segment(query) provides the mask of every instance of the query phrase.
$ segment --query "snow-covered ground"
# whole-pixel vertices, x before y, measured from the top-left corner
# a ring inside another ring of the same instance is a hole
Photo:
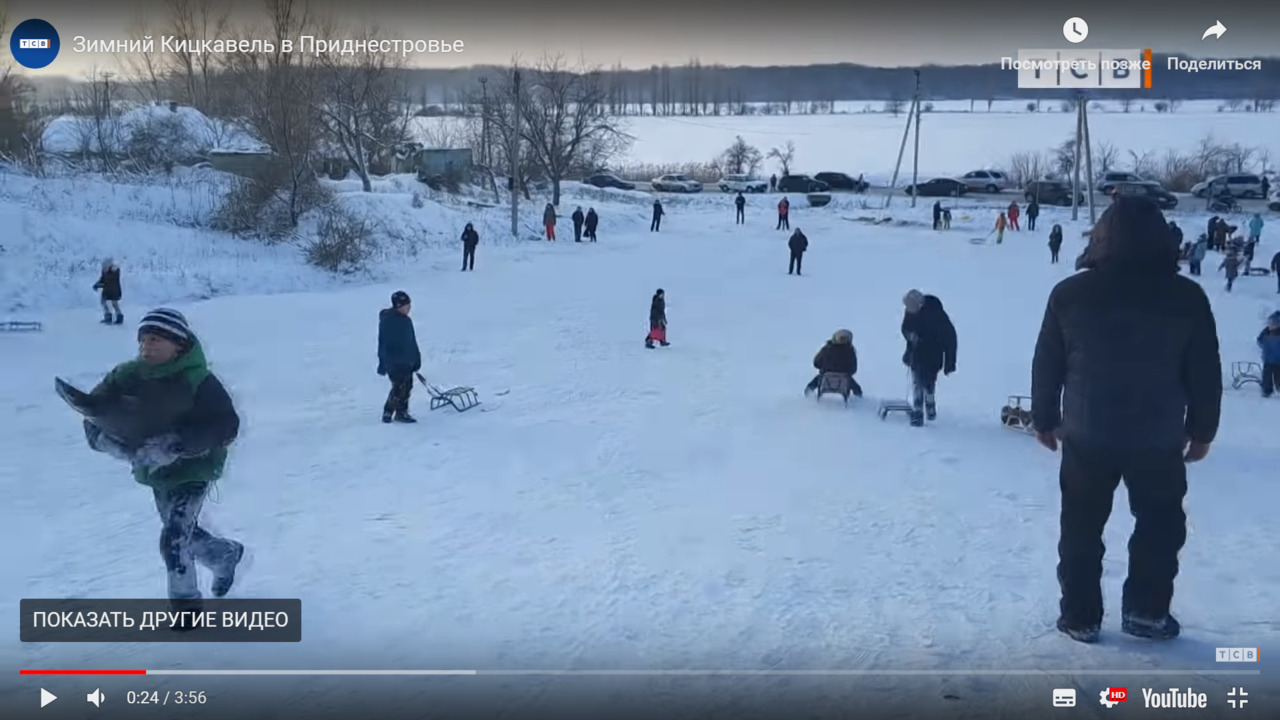
[[[865,225],[852,197],[823,209],[795,208],[792,222],[811,237],[804,278],[786,276],[785,233],[774,232],[770,198],[750,199],[749,224],[735,227],[726,197],[672,198],[661,234],[647,233],[647,196],[592,192],[602,219],[599,244],[541,243],[495,246],[504,212],[427,207],[445,243],[473,215],[487,224],[474,273],[459,273],[457,247],[433,247],[381,269],[395,282],[343,286],[297,268],[296,259],[206,233],[109,218],[106,206],[61,204],[36,222],[31,197],[10,192],[0,209],[51,238],[102,234],[125,269],[126,314],[169,299],[188,315],[245,421],[207,524],[247,543],[256,557],[232,596],[302,598],[303,642],[283,645],[102,645],[5,643],[0,656],[9,668],[449,668],[511,670],[814,670],[939,671],[953,676],[859,678],[807,699],[851,712],[869,704],[950,708],[950,717],[991,716],[1003,706],[1047,707],[1052,687],[1078,687],[1086,701],[1107,685],[1194,686],[1222,708],[1228,685],[1248,685],[1260,707],[1276,682],[1212,676],[1215,647],[1280,648],[1280,567],[1276,566],[1280,402],[1228,389],[1221,433],[1211,456],[1191,471],[1190,530],[1174,604],[1185,634],[1173,644],[1150,644],[1119,636],[1116,617],[1131,522],[1120,497],[1107,537],[1106,594],[1110,609],[1102,645],[1084,647],[1056,633],[1057,457],[997,423],[1006,395],[1026,393],[1033,342],[1048,289],[1069,272],[1085,226],[1048,207],[1037,233],[1010,233],[1003,246],[970,244],[989,229],[992,209],[964,199],[949,233],[927,229],[928,205],[890,208],[899,224]],[[86,261],[66,288],[85,285],[77,308],[59,278],[47,279],[56,302],[28,306],[44,333],[0,335],[6,372],[0,374],[0,491],[5,560],[0,623],[14,627],[19,597],[134,597],[164,594],[151,497],[116,462],[86,450],[78,419],[49,392],[55,373],[85,386],[135,351],[133,328],[100,327],[90,285],[96,268]],[[420,396],[418,426],[385,426],[377,421],[386,381],[375,375],[376,313],[396,288],[409,291],[429,379],[474,385],[491,412],[428,413]],[[959,328],[959,371],[939,383],[940,420],[922,430],[875,418],[875,401],[903,395],[899,298],[912,286],[940,295]],[[1204,281],[1217,315],[1225,362],[1256,359],[1255,335],[1277,302],[1274,278],[1244,278],[1229,295],[1211,273]],[[868,397],[848,408],[802,397],[813,353],[840,326],[853,330]],[[134,294],[131,266],[173,250],[184,270],[228,283],[225,296],[192,303],[190,283],[155,266],[136,273],[153,286]],[[270,685],[294,713],[342,700],[327,680],[274,678]],[[643,350],[649,297],[665,288],[673,348]],[[54,693],[104,691],[119,704],[124,684],[107,679],[69,685],[40,679]],[[147,680],[147,688],[229,688],[226,678]],[[1048,264],[1047,228],[1065,222],[1064,264]],[[803,680],[750,678],[751,692],[793,693]],[[1050,676],[1017,682],[963,672],[1045,670]],[[34,704],[35,683],[6,686],[0,700]],[[1268,228],[1259,257],[1271,257],[1279,230]],[[514,708],[546,699],[533,686]],[[1197,230],[1206,218],[1194,213],[1178,220]],[[579,203],[572,186],[561,212]]]

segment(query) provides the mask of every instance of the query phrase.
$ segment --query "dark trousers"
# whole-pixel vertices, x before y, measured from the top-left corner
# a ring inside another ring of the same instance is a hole
[[[1201,275],[1201,261],[1191,260],[1189,262],[1189,274],[1195,276]]]
[[[745,224],[745,212],[744,208],[736,208],[736,224]]]
[[[661,216],[654,216],[651,222],[651,231],[659,231],[661,222]]]
[[[778,219],[778,223],[776,229],[789,229],[789,215],[779,215]]]
[[[581,242],[582,240],[583,225],[576,223],[574,225],[574,232],[575,242]]]
[[[406,373],[402,375],[388,375],[391,383],[391,387],[384,405],[384,413],[407,413],[409,402],[413,387],[413,373]]]
[[[803,253],[792,251],[790,256],[789,269],[788,274],[801,274],[801,269]]]
[[[1051,263],[1059,263],[1059,256],[1060,248],[1051,248]]]
[[[215,536],[199,526],[198,519],[209,485],[205,483],[188,483],[169,488],[153,488],[156,507],[162,522],[159,547],[167,570],[169,599],[192,600],[202,598],[197,583],[196,563],[202,564],[216,573],[226,571],[235,559],[236,545],[229,540]]]
[[[589,240],[591,242],[596,242],[597,239],[596,234],[596,227],[588,225],[585,231],[585,235]]]
[[[463,266],[462,270],[473,270],[475,257],[476,247],[464,245]]]
[[[1227,279],[1226,289],[1228,292],[1232,291],[1234,283],[1236,276],[1228,276]]]
[[[1060,610],[1064,620],[1073,627],[1100,626],[1103,614],[1101,581],[1104,552],[1103,535],[1118,484],[1124,480],[1135,525],[1129,544],[1129,570],[1123,589],[1122,612],[1147,619],[1162,620],[1169,612],[1178,565],[1178,554],[1186,541],[1186,516],[1181,505],[1187,490],[1186,468],[1180,449],[1160,450],[1107,449],[1087,447],[1067,439],[1063,442],[1060,475],[1061,502],[1058,577],[1061,590]]]
[[[1280,385],[1280,363],[1264,363],[1263,366],[1260,380],[1261,390],[1264,397],[1270,397]]]
[[[920,417],[926,412],[931,416],[936,413],[936,385],[938,370],[926,370],[913,368],[911,373],[912,377],[912,399],[913,413],[914,417]]]
[[[932,227],[933,230],[939,230],[941,225],[942,220],[940,215],[933,218]]]
[[[1028,216],[1028,231],[1035,231],[1036,220],[1036,216]]]

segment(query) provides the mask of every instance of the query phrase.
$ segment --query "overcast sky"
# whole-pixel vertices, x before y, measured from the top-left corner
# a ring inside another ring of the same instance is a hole
[[[480,0],[417,2],[398,0],[313,0],[312,7],[350,25],[375,24],[404,39],[464,41],[463,54],[413,56],[413,64],[430,68],[507,62],[516,54],[533,59],[547,52],[602,65],[641,68],[656,64],[683,64],[695,56],[704,64],[749,65],[792,65],[845,62],[884,66],[997,62],[1021,48],[1152,48],[1159,52],[1211,57],[1280,56],[1280,1],[1213,4],[1189,0],[1076,0],[1061,10],[1033,3],[1004,0],[924,1],[870,4],[853,0],[810,0],[799,4],[756,0],[648,0],[639,3],[614,0]],[[118,65],[118,58],[74,53],[74,36],[102,39],[127,38],[131,19],[144,11],[154,27],[166,22],[165,0],[8,0],[10,27],[32,17],[49,21],[59,32],[62,47],[56,62],[38,73],[48,75],[81,75],[91,67]],[[232,0],[233,22],[259,24],[265,16],[263,0]],[[1076,47],[1064,40],[1062,26],[1071,15],[1087,21],[1090,35]],[[1220,40],[1201,40],[1202,32],[1219,20],[1228,29]]]

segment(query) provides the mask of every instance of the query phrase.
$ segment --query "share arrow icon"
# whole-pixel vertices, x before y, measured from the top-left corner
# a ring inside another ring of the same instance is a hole
[[[1225,33],[1226,29],[1224,25],[1219,21],[1215,21],[1215,24],[1207,29],[1202,36],[1202,40],[1207,38],[1210,36],[1214,36],[1215,40],[1220,38]]]

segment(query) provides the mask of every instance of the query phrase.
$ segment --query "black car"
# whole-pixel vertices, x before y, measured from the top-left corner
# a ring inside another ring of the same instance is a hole
[[[865,192],[869,185],[866,181],[861,181],[844,173],[834,172],[819,172],[814,177],[815,180],[826,183],[831,190],[847,190],[857,192]]]
[[[777,192],[796,192],[800,193],[821,192],[829,191],[830,187],[827,183],[810,177],[806,175],[784,175],[777,181]]]
[[[935,178],[919,184],[918,188],[914,185],[909,185],[904,188],[904,192],[909,195],[916,195],[922,197],[955,197],[968,193],[968,187],[958,180],[949,178]]]
[[[1037,180],[1027,184],[1025,190],[1025,197],[1028,202],[1035,200],[1042,204],[1069,206],[1072,204],[1072,188],[1070,183],[1056,180]],[[1087,200],[1083,192],[1079,192],[1076,197],[1079,205],[1087,204]]]
[[[1159,183],[1152,181],[1144,181],[1140,182],[1121,182],[1115,183],[1110,194],[1113,199],[1122,196],[1137,196],[1150,198],[1162,209],[1171,209],[1177,207],[1178,199],[1173,194],[1163,188]]]
[[[583,183],[600,188],[615,188],[625,190],[636,190],[636,184],[625,181],[611,174],[601,173],[583,179]]]

